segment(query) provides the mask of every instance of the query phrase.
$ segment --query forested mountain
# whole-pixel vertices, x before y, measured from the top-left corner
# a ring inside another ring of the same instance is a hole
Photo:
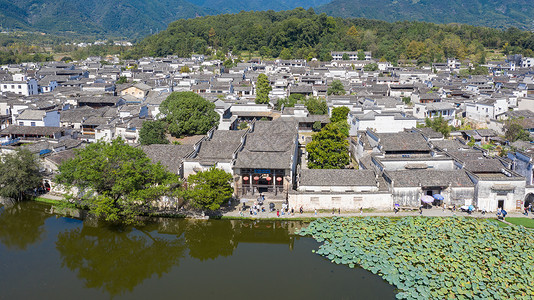
[[[363,17],[388,21],[411,20],[424,21],[436,23],[462,23],[499,28],[507,28],[513,26],[523,29],[534,30],[534,1],[529,0],[413,0],[334,0],[331,2],[316,9],[320,12],[324,12],[329,15],[343,17]]]
[[[183,20],[171,23],[167,29],[140,42],[131,53],[132,57],[147,55],[162,56],[172,54],[185,57],[193,53],[211,53],[209,48],[222,49],[224,54],[228,49],[236,53],[243,51],[258,51],[262,56],[288,58],[318,58],[322,60],[329,60],[330,51],[349,50],[367,50],[372,52],[373,57],[393,61],[404,58],[416,59],[421,63],[441,61],[448,57],[469,58],[478,61],[485,59],[487,49],[503,50],[505,54],[510,53],[522,53],[529,56],[534,55],[534,33],[511,28],[504,31],[492,28],[455,24],[443,25],[421,22],[389,22],[365,19],[347,19],[330,17],[325,14],[316,14],[313,9],[305,10],[301,8],[289,11],[245,12]]]
[[[180,0],[116,0],[112,1],[104,0],[0,0],[0,28],[34,30],[51,33],[72,32],[84,35],[91,35],[103,37],[135,37],[144,36],[166,28],[169,23],[179,19],[233,12],[238,12],[242,10],[279,10],[292,9],[299,6],[308,7],[324,4],[331,0],[271,0],[267,1],[257,0],[244,1],[240,0]]]
[[[29,29],[52,33],[71,31],[80,34],[111,37],[116,36],[132,37],[146,35],[164,29],[170,22],[182,18],[188,18],[210,14],[216,14],[215,10],[200,7],[183,0],[159,0],[155,1],[137,0],[116,0],[112,1],[102,0],[0,0],[0,21],[3,28],[11,28]]]
[[[216,9],[222,13],[236,13],[242,11],[260,11],[273,10],[277,11],[293,9],[299,7],[307,8],[312,7],[316,7],[330,2],[332,0],[250,0],[246,1],[240,0],[187,0],[190,2],[201,7],[208,8],[212,8]]]
[[[171,22],[177,19],[244,11],[288,10],[298,7],[319,7],[318,12],[325,12],[329,15],[344,17],[363,17],[390,21],[405,20],[416,20],[443,23],[457,22],[494,27],[507,27],[514,26],[524,29],[533,27],[534,1],[530,0],[394,0],[332,0],[275,0],[116,0],[112,1],[104,0],[0,0],[0,28],[23,29],[55,33],[70,31],[79,34],[106,37],[140,37],[163,29]]]

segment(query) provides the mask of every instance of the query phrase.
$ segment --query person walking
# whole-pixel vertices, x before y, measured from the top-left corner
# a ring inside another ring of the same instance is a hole
[[[421,205],[420,204],[419,210],[419,214],[422,215],[423,210],[423,206]]]
[[[335,208],[332,208],[332,215],[336,214],[335,213]]]
[[[299,210],[300,210],[300,214],[303,214],[303,207],[301,206]]]
[[[362,216],[363,212],[363,207],[360,207],[360,216]]]
[[[317,209],[314,209],[314,215],[317,216]]]
[[[281,210],[277,209],[277,217],[280,217],[280,211]]]

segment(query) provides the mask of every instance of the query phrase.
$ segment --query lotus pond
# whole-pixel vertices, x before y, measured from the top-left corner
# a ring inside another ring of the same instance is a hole
[[[468,218],[433,218],[409,217],[400,219],[380,218],[335,218],[314,220],[307,228],[300,229],[299,234],[303,236],[311,235],[319,242],[324,242],[316,252],[336,264],[344,264],[352,268],[359,266],[376,274],[398,288],[397,299],[532,299],[534,295],[534,285],[531,281],[534,277],[534,266],[531,252],[534,245],[532,231],[519,226],[500,227],[494,222],[486,222]]]

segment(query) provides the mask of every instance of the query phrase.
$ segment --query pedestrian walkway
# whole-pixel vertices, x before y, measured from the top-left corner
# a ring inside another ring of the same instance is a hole
[[[362,213],[358,212],[344,212],[338,213],[337,209],[333,215],[331,211],[319,211],[316,215],[314,211],[304,211],[304,213],[299,213],[297,207],[294,214],[287,214],[282,215],[280,211],[280,218],[298,218],[331,217],[335,216],[348,217],[368,217],[372,216],[383,217],[399,217],[412,216],[435,217],[451,217],[455,216],[464,217],[483,218],[496,219],[497,217],[495,212],[488,212],[484,214],[480,212],[474,212],[471,214],[464,212],[457,211],[454,213],[450,210],[443,210],[439,208],[428,209],[424,209],[421,215],[418,210],[410,211],[402,211],[395,213],[392,211],[377,211],[369,212],[363,211]],[[241,216],[240,210],[241,206],[234,210],[223,213],[223,216],[230,217],[237,217],[266,218],[277,218],[276,211],[272,212],[260,212],[256,215],[250,215],[248,207]],[[513,212],[508,213],[507,217],[527,217],[520,212]]]

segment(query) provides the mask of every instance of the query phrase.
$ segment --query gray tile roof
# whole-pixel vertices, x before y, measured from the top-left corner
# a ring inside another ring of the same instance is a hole
[[[192,145],[156,144],[151,145],[143,146],[142,145],[142,149],[151,160],[154,163],[160,162],[164,166],[168,169],[167,170],[176,174],[179,174],[182,162],[182,159],[192,152],[194,149]]]
[[[300,186],[376,186],[376,177],[374,171],[370,170],[339,169],[303,169],[300,174],[300,178],[299,182]]]
[[[385,176],[387,176],[393,180],[394,187],[416,187],[423,186],[433,187],[442,186],[463,187],[474,187],[473,183],[464,170],[457,170],[449,171],[426,169],[412,169],[414,170],[391,171],[386,171]]]
[[[428,146],[427,142],[420,133],[410,132],[400,132],[398,133],[378,133],[377,135],[380,139],[380,143],[383,147],[383,151],[430,151],[430,147]]]

